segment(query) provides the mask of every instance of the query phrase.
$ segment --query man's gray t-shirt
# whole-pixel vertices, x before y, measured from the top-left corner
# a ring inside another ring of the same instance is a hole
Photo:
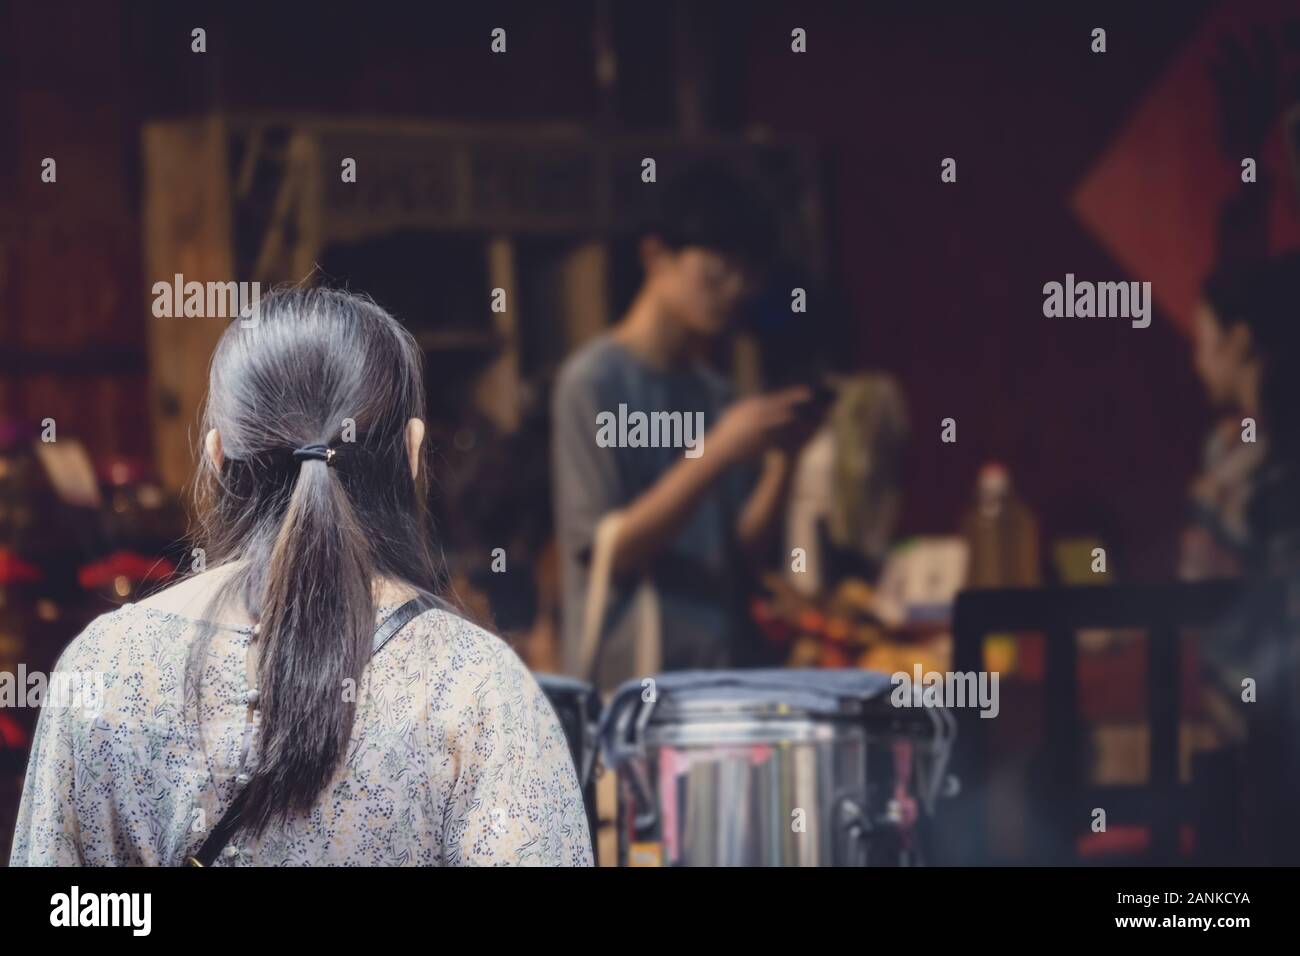
[[[655,370],[606,333],[580,349],[562,367],[553,394],[552,467],[563,601],[562,630],[565,662],[571,673],[576,665],[581,638],[594,532],[602,517],[631,504],[684,457],[684,447],[600,447],[598,416],[605,411],[617,417],[622,404],[629,414],[660,412],[702,413],[706,432],[734,397],[728,382],[701,364],[668,371]],[[754,481],[753,468],[731,468],[703,495],[675,540],[655,560],[648,574],[659,600],[663,670],[729,666],[741,622],[739,565],[735,551],[735,524]],[[637,622],[630,611],[637,580],[614,579],[611,585],[593,674],[577,675],[607,690],[633,674]]]

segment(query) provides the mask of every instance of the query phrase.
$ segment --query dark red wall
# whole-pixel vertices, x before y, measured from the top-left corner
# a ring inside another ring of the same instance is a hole
[[[822,144],[827,159],[832,252],[849,294],[861,364],[893,371],[906,389],[914,426],[905,525],[908,531],[953,531],[982,460],[1002,458],[1050,534],[1100,533],[1112,547],[1112,565],[1125,577],[1166,575],[1208,414],[1189,366],[1188,346],[1161,313],[1146,331],[1108,320],[1047,320],[1041,314],[1043,283],[1072,273],[1097,279],[1130,279],[1070,213],[1068,196],[1201,17],[1206,3],[1129,4],[1080,15],[1053,4],[922,14],[872,3],[786,4],[722,3],[705,19],[716,33],[727,121],[809,134]],[[42,382],[0,369],[0,403],[26,412],[37,387],[69,407],[115,411],[107,422],[85,412],[82,428],[145,453],[144,421],[137,128],[148,117],[228,108],[498,121],[594,122],[601,111],[591,71],[591,2],[486,4],[463,10],[311,6],[309,12],[273,4],[183,5],[152,3],[77,6],[56,2],[4,13],[5,139],[0,141],[1,200],[16,227],[37,236],[9,265],[0,328],[20,339],[46,333],[22,327],[37,311],[30,296],[43,289],[61,304],[50,313],[101,316],[61,341],[80,353],[102,341],[122,346],[121,362],[83,390],[91,405],[59,392],[57,375]],[[615,109],[627,125],[668,125],[674,120],[668,7],[616,4],[623,81]],[[58,148],[62,198],[47,208],[31,163]],[[494,60],[481,54],[492,25],[509,26],[512,56]],[[1100,57],[1088,52],[1089,30],[1106,25],[1111,51]],[[209,27],[209,55],[189,54],[189,28]],[[958,184],[940,184],[938,163],[947,155],[958,159]],[[809,31],[808,55],[788,52],[793,25]],[[958,444],[939,443],[939,421],[958,419]]]
[[[970,499],[977,467],[988,458],[1005,460],[1024,497],[1041,516],[1046,534],[1095,533],[1107,540],[1113,566],[1125,577],[1160,577],[1170,572],[1185,492],[1209,421],[1184,339],[1158,311],[1149,329],[1133,329],[1123,320],[1049,320],[1042,315],[1042,285],[1070,273],[1097,280],[1137,280],[1112,261],[1069,211],[1068,198],[1139,98],[1192,30],[1205,4],[1147,5],[1149,13],[1069,14],[1053,4],[1001,16],[990,5],[941,16],[881,15],[874,4],[817,6],[794,15],[769,4],[749,30],[748,115],[776,131],[807,133],[825,145],[830,162],[834,250],[852,305],[862,363],[895,372],[907,392],[914,430],[904,525],[911,531],[952,531]],[[788,36],[793,25],[808,29],[809,54],[791,55]],[[1089,52],[1090,30],[1108,27],[1108,53]],[[958,183],[940,183],[941,158],[958,159]],[[958,443],[940,443],[940,420],[957,419]]]

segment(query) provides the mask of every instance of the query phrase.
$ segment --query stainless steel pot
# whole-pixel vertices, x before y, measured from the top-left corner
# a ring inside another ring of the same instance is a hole
[[[619,865],[751,866],[898,865],[924,862],[924,833],[945,776],[954,722],[946,712],[932,708],[896,708],[891,705],[888,675],[855,670],[760,670],[672,673],[623,685],[612,698],[600,727],[604,763],[618,774]]]

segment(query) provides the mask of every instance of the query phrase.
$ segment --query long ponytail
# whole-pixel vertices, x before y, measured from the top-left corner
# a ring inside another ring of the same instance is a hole
[[[405,437],[408,419],[422,416],[424,399],[419,350],[409,333],[371,301],[339,291],[289,289],[263,298],[255,326],[231,324],[213,356],[205,427],[218,430],[225,456],[220,468],[204,460],[199,481],[199,535],[218,565],[231,565],[232,572],[212,602],[216,609],[234,598],[254,620],[261,749],[241,800],[240,828],[260,833],[271,823],[311,809],[343,761],[356,716],[357,689],[369,659],[376,614],[374,584],[380,578],[394,580],[436,600],[444,576],[432,550],[425,467],[412,480]],[[197,643],[191,674],[197,687],[205,646]],[[311,443],[327,447],[329,453],[293,454]]]
[[[357,687],[369,657],[374,621],[372,589],[373,563],[364,533],[345,492],[323,460],[303,460],[281,527],[272,547],[257,632],[259,701],[262,712],[262,752],[258,770],[249,783],[243,815],[252,829],[259,831],[277,814],[309,810],[340,761],[355,718],[355,694],[343,693],[348,681]]]

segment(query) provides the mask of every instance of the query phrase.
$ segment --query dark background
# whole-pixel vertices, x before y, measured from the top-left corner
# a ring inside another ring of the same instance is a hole
[[[1124,4],[1073,12],[1058,4],[959,6],[727,3],[696,5],[715,93],[710,122],[721,130],[760,127],[810,136],[824,150],[830,255],[846,292],[857,365],[891,371],[903,383],[912,422],[903,532],[953,531],[970,498],[977,467],[990,457],[1006,461],[1023,497],[1042,519],[1045,540],[1073,532],[1099,535],[1109,544],[1111,567],[1126,579],[1170,576],[1185,495],[1210,418],[1192,372],[1187,340],[1160,311],[1145,331],[1116,320],[1051,321],[1042,317],[1042,284],[1072,271],[1082,278],[1129,279],[1072,214],[1068,198],[1145,91],[1213,5],[1195,2]],[[611,4],[621,75],[613,98],[602,98],[593,77],[591,2],[359,5],[108,3],[0,4],[0,412],[17,417],[55,417],[97,452],[150,455],[145,326],[148,293],[141,262],[139,126],[150,118],[232,110],[510,122],[558,120],[620,131],[674,126],[672,4]],[[488,56],[489,31],[509,27],[510,55]],[[791,26],[807,28],[811,53],[797,58],[788,50]],[[40,159],[59,156],[59,188],[39,183]],[[1090,54],[1087,35],[1096,24],[1108,28],[1109,53]],[[208,54],[190,54],[189,30],[199,24],[208,30]],[[939,160],[958,157],[959,183],[940,185]],[[958,419],[958,444],[939,443],[940,419]]]

